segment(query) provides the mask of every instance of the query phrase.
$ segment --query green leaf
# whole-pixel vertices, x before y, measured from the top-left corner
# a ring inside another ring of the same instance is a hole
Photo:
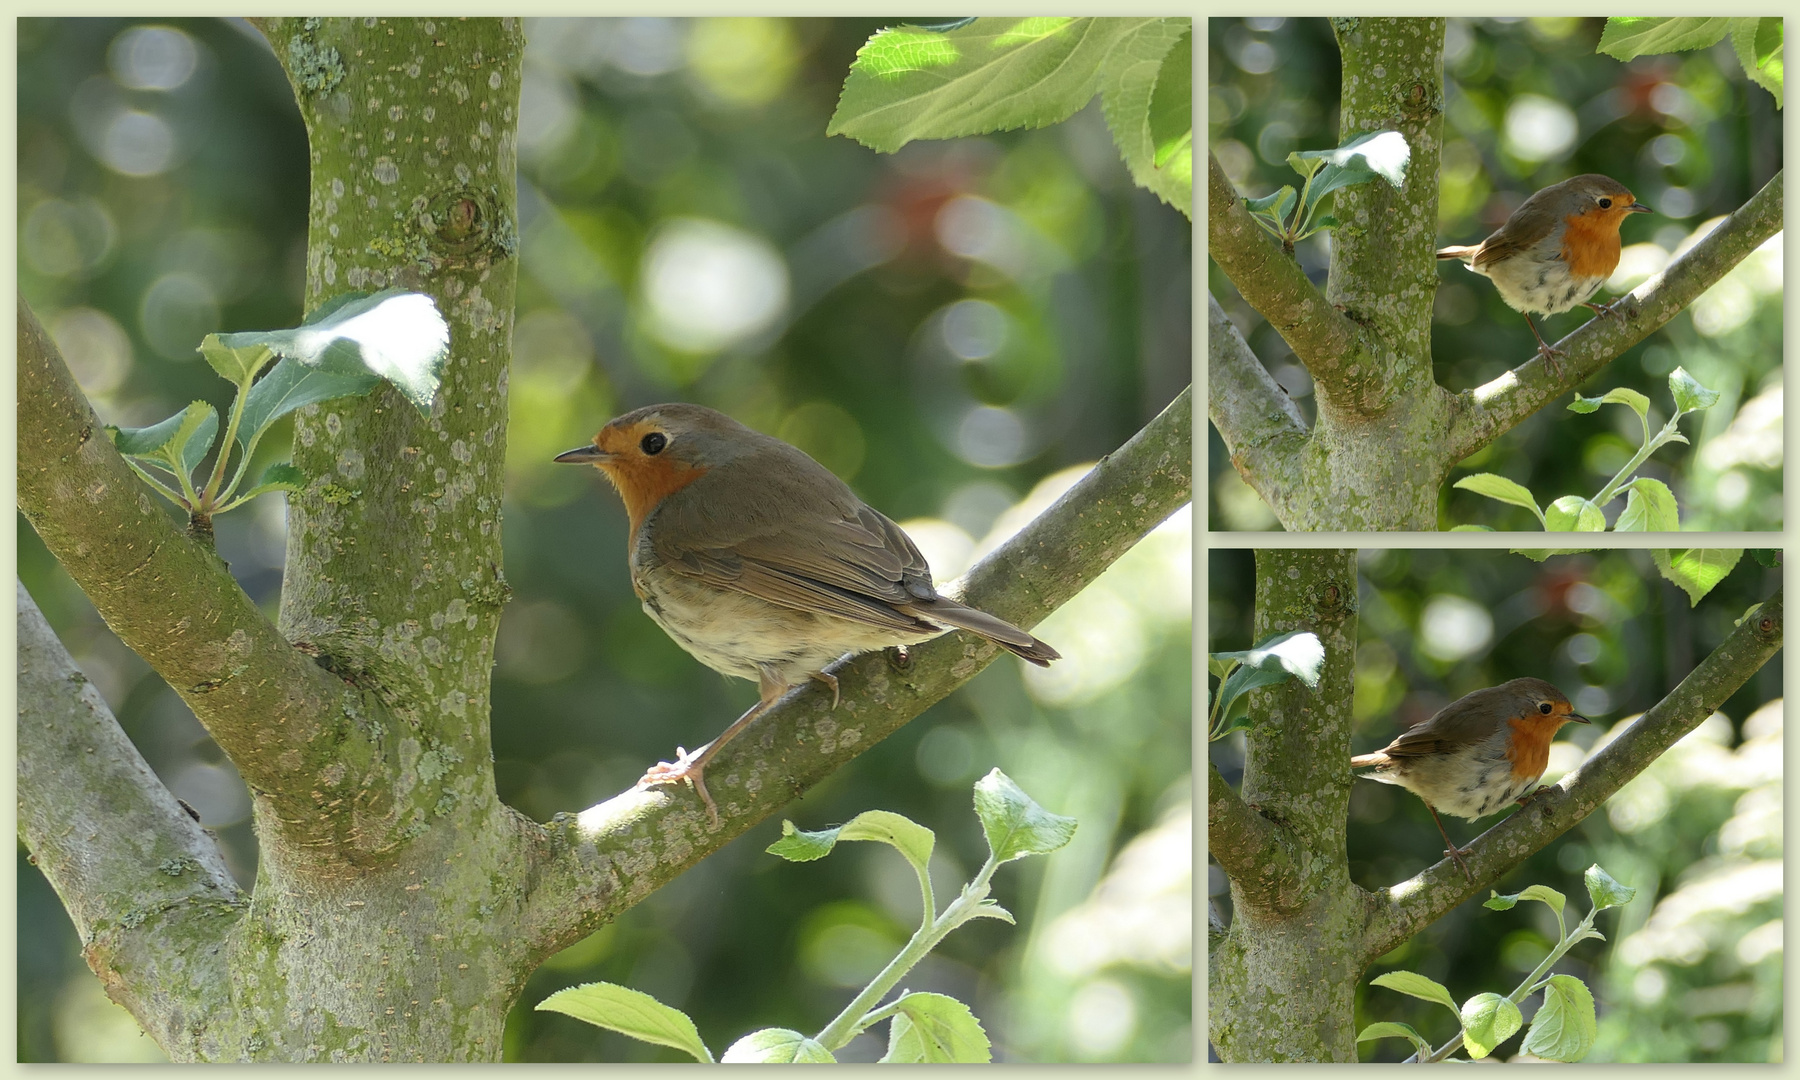
[[[843,826],[813,832],[798,830],[791,820],[784,819],[782,826],[783,834],[781,838],[767,847],[766,852],[794,862],[814,861],[827,855],[834,847]]]
[[[1578,1061],[1587,1054],[1594,1044],[1597,1029],[1594,1002],[1591,992],[1581,980],[1572,976],[1559,974],[1550,977],[1545,988],[1545,999],[1535,1015],[1521,1048],[1525,1053],[1550,1060],[1568,1062]]]
[[[1685,591],[1690,599],[1690,606],[1696,606],[1703,597],[1726,576],[1741,558],[1743,549],[1695,548],[1677,552],[1669,549],[1653,549],[1652,558],[1662,576]]]
[[[1772,93],[1778,109],[1783,105],[1784,36],[1783,21],[1780,17],[1764,17],[1757,19],[1735,19],[1731,34],[1733,47],[1748,78]]]
[[[560,1012],[600,1027],[619,1032],[642,1041],[683,1051],[703,1062],[712,1062],[713,1058],[700,1038],[692,1021],[685,1013],[663,1004],[647,994],[611,983],[595,982],[564,989],[551,995],[536,1006],[536,1010]]]
[[[745,1036],[728,1048],[721,1059],[721,1063],[834,1063],[836,1059],[822,1044],[796,1031],[780,1028],[765,1028]]]
[[[1589,500],[1580,496],[1570,495],[1556,499],[1545,511],[1544,519],[1546,531],[1605,531],[1605,521],[1603,512]]]
[[[1051,813],[1037,804],[996,767],[974,785],[974,804],[991,850],[999,863],[1036,854],[1046,854],[1064,846],[1072,839],[1077,827],[1076,819]]]
[[[1593,910],[1598,911],[1628,903],[1633,899],[1637,890],[1615,880],[1596,864],[1589,867],[1584,874],[1584,880],[1593,905]]]
[[[209,334],[203,339],[199,350],[212,368],[225,379],[240,387],[247,385],[274,356],[266,346],[256,345],[245,348],[231,348],[222,343],[218,334]]]
[[[422,413],[428,414],[448,352],[449,328],[430,296],[392,287],[373,294],[354,293],[336,297],[310,314],[299,329],[222,334],[218,338],[228,348],[243,349],[260,346],[328,374],[343,376],[377,375],[391,383]]]
[[[1316,635],[1307,631],[1290,631],[1270,636],[1248,650],[1219,652],[1212,655],[1222,659],[1236,659],[1242,664],[1225,679],[1218,692],[1223,719],[1229,720],[1235,716],[1240,699],[1251,690],[1280,683],[1296,677],[1310,687],[1317,688],[1325,656],[1324,649]],[[1223,730],[1213,737],[1223,736]]]
[[[899,851],[922,876],[928,874],[928,865],[935,841],[933,831],[899,814],[881,810],[864,811],[840,828],[839,839],[847,841],[876,841],[889,844]]]
[[[1541,885],[1532,885],[1519,893],[1507,895],[1492,893],[1489,899],[1483,902],[1483,906],[1492,910],[1509,910],[1521,900],[1538,900],[1551,907],[1560,918],[1564,910],[1566,899],[1564,894],[1547,886]]]
[[[1525,549],[1509,549],[1510,553],[1520,555],[1541,563],[1551,556],[1582,553],[1596,549],[1588,547],[1571,547],[1567,548]]]
[[[1430,1053],[1431,1047],[1410,1025],[1397,1022],[1378,1022],[1366,1026],[1356,1037],[1356,1042],[1361,1042],[1383,1037],[1401,1037],[1409,1039],[1422,1055]]]
[[[1209,654],[1208,661],[1209,672],[1213,677],[1223,680],[1237,665],[1237,660],[1216,654]]]
[[[1782,549],[1776,548],[1750,549],[1750,554],[1757,563],[1767,568],[1775,568],[1782,565]]]
[[[1410,971],[1391,971],[1371,980],[1371,985],[1387,988],[1424,1000],[1442,1004],[1461,1019],[1461,1011],[1445,987],[1429,978]]]
[[[1626,62],[1642,55],[1689,50],[1708,47],[1723,39],[1737,20],[1728,18],[1667,17],[1617,17],[1608,19],[1596,51]]]
[[[895,1004],[899,1009],[890,1022],[888,1051],[879,1063],[990,1063],[992,1058],[990,1042],[978,1020],[964,1003],[948,996],[932,993],[908,993]]]
[[[156,425],[144,428],[120,428],[108,425],[107,431],[117,449],[124,455],[156,462],[169,470],[190,476],[212,446],[218,430],[218,415],[212,405],[203,401],[194,401],[181,412]]]
[[[1488,992],[1474,996],[1464,1003],[1460,1013],[1463,1025],[1463,1044],[1472,1059],[1485,1058],[1501,1043],[1512,1036],[1523,1024],[1522,1016],[1516,1004],[1507,998],[1496,993]]]
[[[1483,525],[1463,524],[1454,526],[1448,531],[1489,532],[1496,531],[1491,527]]]
[[[991,899],[984,899],[978,903],[970,918],[977,918],[984,917],[993,918],[1016,926],[1016,919],[1009,911]]]
[[[1707,409],[1719,400],[1720,394],[1701,385],[1683,368],[1678,366],[1669,376],[1669,385],[1677,409],[1683,413]]]
[[[1069,118],[1097,93],[1100,73],[1111,51],[1143,27],[1161,20],[1139,18],[987,17],[940,33],[908,25],[881,30],[861,47],[853,64],[826,134],[848,136],[878,151],[892,153],[914,139],[943,139],[1024,127],[1043,127]]]
[[[1381,131],[1360,135],[1334,150],[1298,152],[1290,157],[1322,160],[1326,166],[1315,176],[1307,194],[1307,206],[1303,209],[1309,215],[1325,196],[1341,188],[1364,183],[1380,176],[1396,189],[1402,188],[1410,158],[1410,146],[1398,131]]]
[[[1134,182],[1191,218],[1192,196],[1192,20],[1173,17],[1144,24],[1121,39],[1106,55],[1098,79],[1103,111],[1115,143]]]
[[[1285,218],[1289,207],[1296,194],[1294,187],[1285,185],[1277,191],[1267,196],[1255,199],[1245,199],[1245,207],[1252,212],[1266,214],[1279,221]]]
[[[1628,404],[1642,419],[1646,419],[1651,402],[1646,395],[1625,387],[1615,387],[1601,397],[1590,398],[1577,394],[1568,406],[1569,411],[1585,414],[1595,412],[1600,405],[1608,403]]]
[[[1651,532],[1678,531],[1680,527],[1677,503],[1667,484],[1653,478],[1639,477],[1623,487],[1628,494],[1626,507],[1614,524],[1614,532],[1647,531]]]
[[[339,397],[365,395],[381,382],[375,375],[344,375],[324,372],[290,359],[283,359],[252,387],[247,396],[237,435],[239,442],[248,450],[275,420],[304,406]]]
[[[273,491],[283,491],[291,493],[298,493],[304,491],[308,479],[304,473],[290,463],[272,463],[264,472],[259,482],[249,490],[231,500],[234,505]]]
[[[1531,510],[1542,524],[1545,519],[1527,488],[1498,474],[1478,473],[1460,478],[1453,486],[1502,502]]]

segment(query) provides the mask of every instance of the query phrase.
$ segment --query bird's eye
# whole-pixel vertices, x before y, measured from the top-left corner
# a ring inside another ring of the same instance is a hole
[[[1552,705],[1548,702],[1540,702],[1539,707],[1540,713],[1547,715],[1552,712]]]
[[[1601,197],[1598,201],[1599,207],[1603,209],[1610,209],[1613,205],[1613,200],[1608,197]]]
[[[668,441],[666,436],[659,432],[652,432],[645,435],[640,442],[640,446],[643,452],[648,455],[655,455],[661,452],[666,446]]]

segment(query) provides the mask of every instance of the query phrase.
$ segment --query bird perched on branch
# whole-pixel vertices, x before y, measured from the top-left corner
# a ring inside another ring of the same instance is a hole
[[[1449,838],[1438,816],[1439,810],[1471,821],[1497,812],[1509,802],[1523,803],[1548,764],[1548,747],[1556,731],[1567,722],[1589,723],[1588,719],[1574,713],[1568,699],[1550,683],[1529,676],[1470,693],[1400,735],[1384,749],[1350,758],[1351,768],[1372,770],[1358,775],[1408,789],[1423,800],[1449,847],[1445,852],[1473,880],[1464,858],[1470,849],[1457,847]]]
[[[1605,316],[1613,314],[1613,305],[1599,306],[1588,301],[1618,266],[1621,253],[1620,227],[1628,214],[1653,212],[1638,202],[1624,185],[1601,174],[1583,174],[1542,189],[1526,200],[1499,229],[1477,245],[1444,247],[1435,253],[1440,260],[1457,259],[1492,281],[1505,302],[1524,316],[1547,363],[1563,353],[1547,344],[1530,318],[1531,312],[1552,316],[1582,304]]]
[[[802,451],[703,406],[676,403],[644,407],[610,420],[588,444],[556,456],[555,462],[593,464],[605,474],[622,498],[629,520],[628,565],[633,586],[649,616],[691,655],[720,673],[757,681],[761,699],[710,744],[650,768],[637,787],[690,780],[716,826],[718,811],[704,783],[704,769],[721,748],[791,688],[814,678],[830,687],[837,706],[838,680],[822,669],[841,656],[925,641],[954,628],[967,630],[1041,667],[1060,657],[1056,650],[1011,623],[938,594],[925,558],[897,524],[860,500],[846,484]]]

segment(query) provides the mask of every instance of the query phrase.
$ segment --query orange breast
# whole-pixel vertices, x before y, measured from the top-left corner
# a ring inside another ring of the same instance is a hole
[[[707,472],[707,468],[686,466],[669,457],[646,458],[641,456],[624,456],[600,464],[617,489],[626,508],[633,542],[643,521],[663,499],[689,485]]]
[[[1574,276],[1590,278],[1611,276],[1620,259],[1621,245],[1619,229],[1624,214],[1597,210],[1567,217],[1562,247],[1563,258]]]
[[[1545,722],[1533,717],[1509,719],[1507,722],[1513,733],[1506,756],[1512,763],[1512,771],[1515,778],[1536,778],[1542,775],[1548,764],[1548,745],[1561,722]]]

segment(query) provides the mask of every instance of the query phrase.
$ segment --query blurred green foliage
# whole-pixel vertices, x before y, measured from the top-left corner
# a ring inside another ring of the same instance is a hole
[[[1599,172],[1621,181],[1656,212],[1626,224],[1621,266],[1602,291],[1601,300],[1633,289],[1762,187],[1780,169],[1784,136],[1771,95],[1748,81],[1728,41],[1710,49],[1618,61],[1595,53],[1603,18],[1449,19],[1444,43],[1445,91],[1439,218],[1442,243],[1478,243],[1537,189],[1579,173]],[[1781,528],[1782,270],[1779,236],[1754,253],[1680,315],[1609,365],[1580,388],[1591,397],[1622,385],[1657,397],[1669,372],[1680,365],[1724,397],[1705,417],[1691,447],[1663,451],[1644,471],[1675,490],[1687,529],[1756,530]],[[1209,19],[1209,147],[1241,193],[1264,196],[1290,181],[1287,153],[1337,145],[1340,56],[1326,19]],[[1627,417],[1571,417],[1555,402],[1462,464],[1451,479],[1466,472],[1497,472],[1527,486],[1542,501],[1596,489],[1631,456]],[[1432,328],[1436,378],[1452,392],[1480,386],[1532,356],[1535,346],[1524,320],[1484,281],[1451,262],[1441,267]],[[1280,337],[1209,263],[1209,287],[1258,355],[1310,419],[1312,382]],[[1277,529],[1273,514],[1237,476],[1218,434],[1209,427],[1212,520],[1230,529]],[[1535,527],[1528,513],[1445,487],[1439,525],[1474,524],[1509,530]],[[1295,249],[1301,264],[1322,288],[1329,263],[1329,235],[1321,234]],[[1592,313],[1543,319],[1546,339],[1557,341]]]
[[[1781,672],[1779,656],[1766,665],[1713,716],[1577,827],[1534,855],[1495,886],[1502,893],[1542,882],[1572,897],[1583,896],[1582,872],[1594,862],[1639,891],[1605,944],[1584,944],[1557,968],[1586,980],[1599,1001],[1600,1038],[1586,1061],[1779,1061],[1782,1005],[1781,887]],[[1733,629],[1736,619],[1775,590],[1781,575],[1747,555],[1698,606],[1656,574],[1646,550],[1553,557],[1541,565],[1500,550],[1361,550],[1353,751],[1374,750],[1463,694],[1519,676],[1539,676],[1559,687],[1594,724],[1566,726],[1553,744],[1544,783],[1555,782],[1667,693]],[[1389,970],[1408,969],[1445,983],[1459,1002],[1477,992],[1516,985],[1558,937],[1554,917],[1539,904],[1496,913],[1480,908],[1483,892],[1372,965],[1358,991],[1357,1026],[1384,1019],[1410,1023],[1436,1044],[1453,1034],[1435,1006],[1368,989],[1368,978]],[[1359,781],[1351,791],[1348,849],[1352,879],[1369,890],[1406,880],[1442,858],[1443,842],[1421,800],[1398,788]],[[1214,651],[1250,640],[1255,576],[1250,551],[1218,550],[1209,553],[1209,630]],[[1241,735],[1213,744],[1213,760],[1234,784],[1243,765]],[[1396,1039],[1363,1045],[1366,1060],[1400,1060],[1411,1050]],[[1453,840],[1466,844],[1500,819],[1445,822]],[[1213,903],[1230,909],[1224,878],[1216,866],[1208,872]],[[1519,1052],[1516,1041],[1498,1051],[1506,1059]]]
[[[549,462],[626,408],[675,398],[709,404],[805,448],[914,534],[944,583],[1157,413],[1190,379],[1191,275],[1188,221],[1131,182],[1095,105],[1056,128],[909,146],[889,157],[823,133],[857,48],[884,24],[872,19],[529,20],[520,138],[521,273],[511,390],[505,568],[515,591],[499,632],[492,735],[501,797],[535,818],[583,808],[630,786],[649,763],[715,735],[755,694],[703,669],[644,617],[626,579],[624,512],[598,475]],[[968,807],[970,783],[996,765],[1082,826],[1071,848],[1002,882],[998,896],[1022,926],[970,926],[916,970],[908,988],[955,994],[985,1019],[999,1060],[1187,1060],[1191,1054],[1188,940],[1189,514],[1185,510],[1038,629],[1068,658],[1043,673],[1007,658],[789,808],[810,829],[880,806],[937,824],[944,882],[980,864],[985,845]],[[284,78],[258,33],[237,20],[26,19],[19,22],[20,285],[106,422],[139,425],[228,390],[193,351],[204,333],[299,323],[307,191],[305,136]],[[859,852],[801,871],[761,852],[780,831],[770,820],[537,972],[508,1023],[507,1060],[676,1060],[680,1057],[530,1007],[558,987],[605,978],[686,1010],[715,1046],[760,1026],[813,1027],[837,1011],[917,917],[917,883]],[[114,637],[20,519],[20,577],[158,774],[217,832],[242,883],[252,881],[256,855],[242,783],[178,698]],[[100,993],[55,896],[20,851],[20,1060],[127,1059],[156,1049]],[[218,547],[250,594],[274,615],[284,548],[284,501],[267,497],[218,522]],[[867,1035],[839,1056],[872,1061],[883,1047]],[[289,439],[274,431],[257,456],[279,461]]]

